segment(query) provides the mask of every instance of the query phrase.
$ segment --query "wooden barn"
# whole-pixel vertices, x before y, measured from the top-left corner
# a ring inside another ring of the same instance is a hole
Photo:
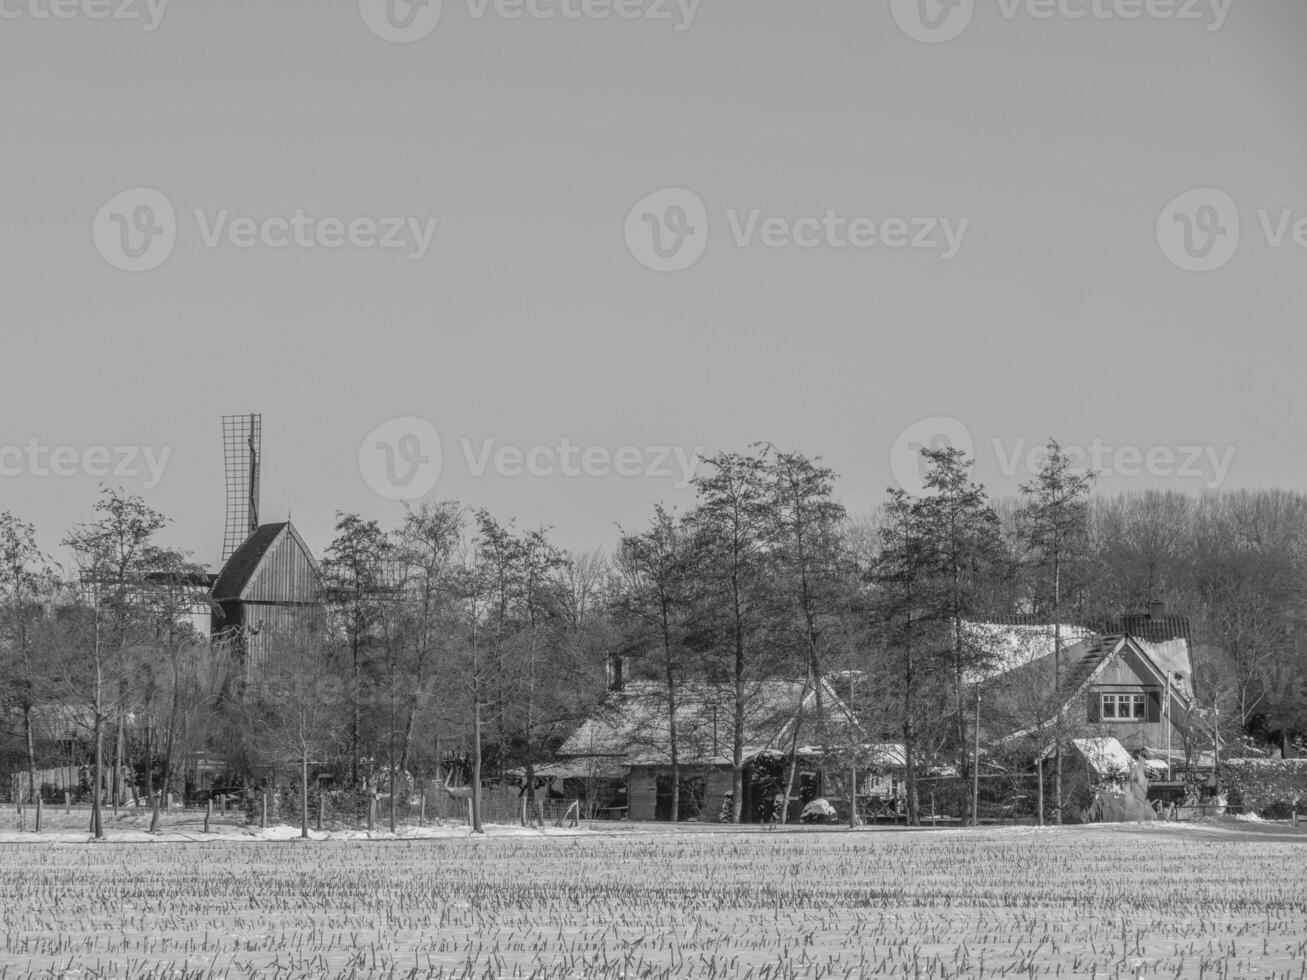
[[[213,637],[232,640],[244,654],[247,682],[263,667],[274,639],[324,628],[322,575],[318,563],[290,521],[259,526],[226,561],[213,586]]]
[[[558,752],[570,768],[589,766],[625,774],[630,820],[670,820],[672,815],[671,745],[667,686],[657,681],[632,681],[611,692],[603,704],[568,738]],[[790,819],[797,819],[803,804],[817,796],[844,793],[844,783],[823,787],[818,782],[820,735],[814,689],[801,681],[774,679],[749,684],[745,719],[743,820],[747,823],[772,819],[775,797],[787,785],[789,760],[798,759],[798,773],[790,803]],[[734,692],[728,687],[689,681],[677,687],[676,740],[680,778],[678,820],[718,821],[733,791]],[[866,742],[862,730],[846,704],[829,683],[823,682],[822,702],[831,750]]]

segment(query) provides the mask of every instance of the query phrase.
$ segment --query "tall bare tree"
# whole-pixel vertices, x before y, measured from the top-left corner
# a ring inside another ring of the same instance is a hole
[[[949,639],[946,656],[952,689],[956,748],[960,775],[967,776],[973,761],[967,746],[967,682],[990,667],[991,653],[965,630],[966,621],[989,612],[984,607],[995,581],[1007,576],[1008,565],[997,516],[989,506],[985,490],[969,478],[974,462],[960,450],[950,447],[922,450],[927,494],[914,504],[926,542],[930,574],[938,580],[932,592],[936,603],[935,613],[946,625]]]
[[[105,722],[111,718],[116,724],[112,793],[115,807],[121,792],[119,782],[123,764],[125,718],[130,708],[131,670],[127,655],[142,624],[141,592],[148,571],[154,535],[167,524],[165,516],[146,505],[141,498],[104,487],[95,507],[99,520],[74,526],[62,543],[72,551],[81,575],[81,599],[89,605],[90,624],[89,661],[86,679],[77,687],[91,713],[94,748],[94,784],[91,829],[94,838],[102,838],[101,792],[104,760],[103,743]]]
[[[334,754],[340,735],[350,729],[352,704],[342,705],[336,698],[325,696],[320,681],[333,670],[333,650],[324,637],[305,631],[270,636],[268,666],[259,677],[245,706],[247,719],[253,733],[256,752],[273,765],[288,764],[295,766],[299,780],[299,811],[301,838],[309,838],[309,772],[314,765],[329,761]]]
[[[1095,478],[1094,474],[1076,470],[1072,459],[1055,440],[1050,440],[1040,471],[1034,480],[1021,486],[1021,529],[1028,552],[1028,559],[1036,577],[1035,603],[1046,610],[1054,628],[1054,695],[1060,698],[1062,691],[1062,619],[1068,587],[1076,584],[1076,575],[1084,568],[1089,555],[1088,498]],[[1055,822],[1062,823],[1063,795],[1063,761],[1062,740],[1059,734],[1054,747]]]
[[[744,785],[744,755],[751,680],[770,672],[770,657],[764,627],[771,614],[769,600],[773,511],[769,507],[769,490],[762,460],[756,456],[723,452],[705,461],[710,471],[695,478],[697,505],[688,518],[696,543],[695,565],[697,583],[714,638],[713,646],[725,655],[725,679],[732,705],[732,822],[741,823]]]
[[[382,632],[393,596],[392,574],[395,564],[393,542],[375,520],[366,521],[355,514],[338,513],[334,539],[328,547],[323,565],[328,606],[335,630],[343,637],[349,651],[351,717],[349,727],[350,782],[355,789],[360,785],[364,729],[364,702],[369,699],[376,667],[375,656],[385,641]]]
[[[685,641],[692,605],[689,576],[690,548],[687,530],[660,503],[646,531],[622,535],[617,564],[619,580],[615,596],[615,614],[624,636],[624,648],[636,651],[655,650],[658,673],[664,688],[671,786],[671,821],[679,820],[681,779],[678,719],[680,682],[690,660]]]
[[[783,452],[767,445],[760,454],[770,492],[773,574],[773,592],[780,617],[780,633],[797,648],[805,680],[794,731],[796,741],[802,724],[807,694],[812,694],[820,755],[821,784],[826,785],[832,750],[826,693],[826,676],[848,652],[853,594],[852,561],[843,536],[848,514],[834,496],[835,473],[819,461],[795,452]],[[793,796],[798,767],[797,744],[792,742],[785,792],[786,800]],[[786,806],[780,816],[783,822],[789,813]]]
[[[56,587],[53,570],[37,545],[35,527],[8,512],[0,513],[0,672],[21,716],[28,782],[28,802],[34,802],[38,792],[36,743],[34,728],[34,711],[45,689],[34,653],[33,631],[35,623],[43,614],[42,603],[50,599]]]

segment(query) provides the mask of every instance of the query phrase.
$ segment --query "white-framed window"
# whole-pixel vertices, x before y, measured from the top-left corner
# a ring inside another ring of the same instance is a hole
[[[1102,693],[1101,698],[1101,706],[1100,717],[1105,721],[1141,721],[1146,719],[1146,695],[1142,693]]]

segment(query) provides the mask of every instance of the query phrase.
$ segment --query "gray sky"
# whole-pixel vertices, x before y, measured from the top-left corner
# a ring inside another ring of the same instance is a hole
[[[264,519],[293,516],[316,551],[327,543],[336,508],[395,521],[402,506],[378,494],[358,458],[364,436],[393,417],[423,417],[441,434],[444,462],[433,494],[488,507],[525,525],[552,524],[567,547],[611,546],[615,524],[640,525],[657,499],[685,506],[692,494],[658,472],[659,447],[741,448],[760,438],[821,456],[842,475],[841,496],[856,511],[883,498],[899,436],[923,418],[958,419],[973,440],[980,478],[996,492],[1012,491],[1028,472],[1003,460],[1054,435],[1070,446],[1156,453],[1144,470],[1115,455],[1102,488],[1304,485],[1307,463],[1301,448],[1307,224],[1297,246],[1293,222],[1307,217],[1307,7],[1298,0],[1237,0],[1227,12],[1197,0],[1193,19],[1124,18],[1144,0],[979,0],[961,36],[936,44],[909,37],[886,1],[703,0],[690,22],[669,2],[670,19],[508,19],[475,0],[449,0],[430,35],[402,44],[383,41],[367,27],[357,2],[171,0],[153,31],[145,0],[124,7],[142,20],[92,19],[97,0],[70,0],[71,19],[41,18],[51,0],[0,0],[4,222],[0,235],[0,299],[4,313],[0,447],[171,447],[162,479],[111,477],[175,519],[168,541],[215,562],[223,530],[221,413],[264,413]],[[411,249],[204,244],[224,208],[229,217],[439,220],[424,256]],[[732,225],[816,217],[904,219],[913,236],[933,218],[966,230],[951,260],[935,248],[766,246],[735,244]],[[688,270],[660,273],[644,267],[623,232],[635,203],[664,188],[691,189],[707,207],[708,249]],[[176,250],[153,271],[121,272],[96,247],[97,213],[118,194],[140,186],[160,190],[176,210]],[[1235,201],[1241,229],[1238,251],[1215,271],[1186,272],[1158,240],[1168,202],[1195,188],[1218,188]],[[47,545],[90,513],[99,479],[80,455],[73,476],[42,475],[12,452],[0,481],[0,505],[37,524]],[[462,440],[484,447],[637,447],[639,476],[530,474],[469,466]]]

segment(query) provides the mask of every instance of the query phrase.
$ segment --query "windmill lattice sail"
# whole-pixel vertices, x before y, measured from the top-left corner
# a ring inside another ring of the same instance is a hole
[[[258,527],[261,462],[261,438],[262,418],[260,414],[222,416],[226,492],[226,516],[222,557],[223,564]]]

